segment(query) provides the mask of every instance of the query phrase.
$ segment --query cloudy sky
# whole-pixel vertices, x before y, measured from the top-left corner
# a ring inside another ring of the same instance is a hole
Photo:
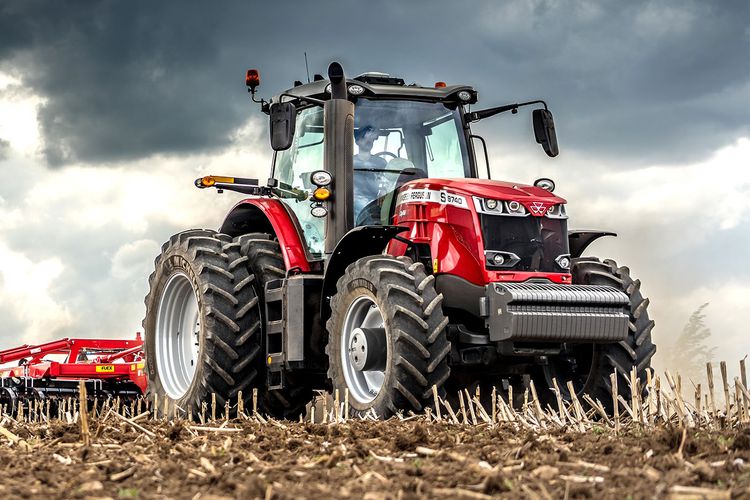
[[[231,2],[189,2],[0,0],[0,347],[64,336],[130,336],[140,328],[147,277],[161,243],[183,228],[217,226],[238,195],[200,192],[191,186],[193,178],[210,173],[266,177],[270,163],[266,119],[248,99],[243,79],[246,67],[259,67],[265,96],[306,78],[303,53],[308,52],[311,73],[323,73],[331,60],[340,60],[349,76],[370,70],[385,71],[425,85],[439,81],[473,84],[486,107],[542,97],[555,112],[561,155],[549,160],[533,141],[528,113],[496,117],[477,128],[489,141],[493,177],[527,183],[542,175],[556,179],[559,194],[569,200],[570,227],[616,230],[620,237],[597,243],[591,252],[627,264],[643,282],[657,326],[655,337],[663,356],[693,310],[708,301],[707,318],[720,358],[733,362],[750,351],[750,264],[750,8],[746,0],[582,1],[546,0],[507,1]]]

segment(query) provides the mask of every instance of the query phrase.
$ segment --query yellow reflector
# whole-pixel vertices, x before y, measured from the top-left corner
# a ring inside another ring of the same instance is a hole
[[[270,365],[272,364],[272,357],[270,356],[268,356],[267,360],[267,364]]]
[[[313,196],[316,200],[323,201],[327,200],[330,197],[331,193],[327,188],[323,187],[319,187],[313,192]]]

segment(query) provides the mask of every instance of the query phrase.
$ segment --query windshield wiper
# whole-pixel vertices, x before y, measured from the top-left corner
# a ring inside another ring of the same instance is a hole
[[[353,168],[353,171],[373,172],[390,173],[410,175],[415,175],[415,172],[410,172],[403,170],[390,169],[376,168]]]

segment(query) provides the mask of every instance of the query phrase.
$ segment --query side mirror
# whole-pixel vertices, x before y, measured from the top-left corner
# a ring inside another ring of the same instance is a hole
[[[289,149],[293,142],[295,130],[296,116],[296,107],[290,102],[280,102],[271,104],[270,109],[270,130],[271,146],[274,151],[280,151]]]
[[[552,113],[546,109],[535,109],[532,113],[534,134],[537,143],[541,144],[546,154],[551,157],[555,157],[559,154],[559,150]]]

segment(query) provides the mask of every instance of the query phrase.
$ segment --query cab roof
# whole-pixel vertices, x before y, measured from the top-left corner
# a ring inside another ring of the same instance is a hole
[[[357,85],[363,88],[364,92],[358,95],[349,93],[349,97],[393,98],[411,100],[424,100],[449,102],[453,101],[457,103],[472,104],[477,101],[478,94],[470,85],[453,85],[442,87],[422,87],[415,84],[405,85],[402,79],[394,78],[387,78],[392,81],[396,81],[400,83],[372,83],[373,78],[367,78],[368,73],[351,79],[347,79],[347,88]],[[281,93],[302,97],[310,97],[325,100],[329,99],[330,95],[326,90],[329,84],[329,80],[323,79],[300,85],[291,88]],[[470,93],[471,99],[467,101],[459,101],[458,93],[465,90]],[[273,97],[271,102],[279,102],[280,94]]]

